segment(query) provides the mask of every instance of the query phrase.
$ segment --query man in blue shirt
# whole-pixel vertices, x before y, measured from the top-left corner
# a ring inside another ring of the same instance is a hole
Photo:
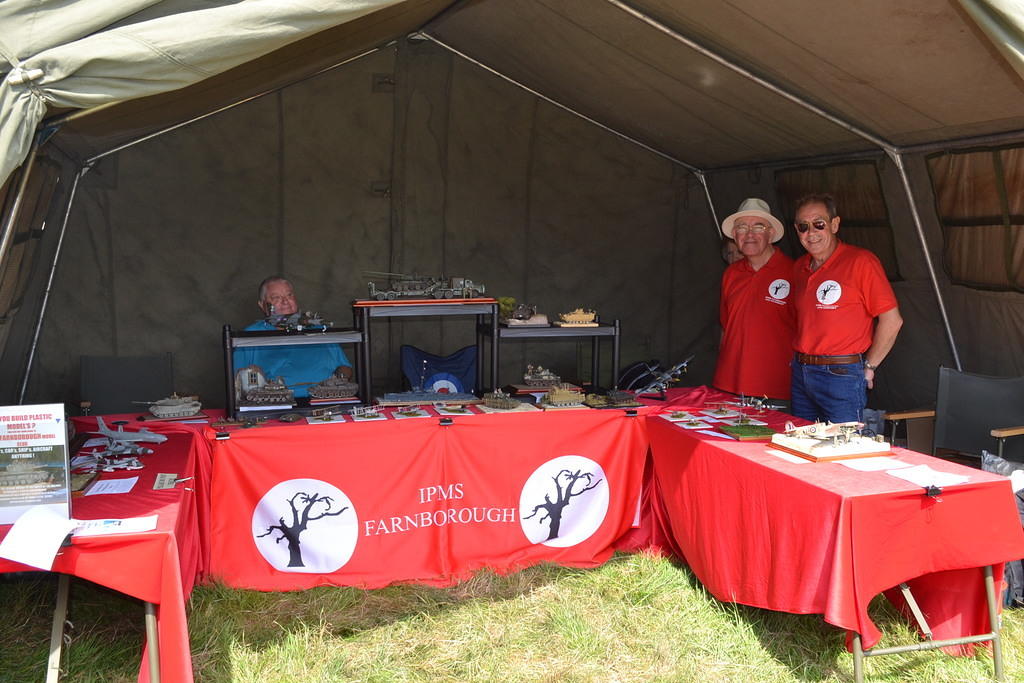
[[[233,358],[236,371],[250,365],[258,365],[268,379],[282,377],[289,388],[293,388],[296,397],[308,396],[308,385],[320,382],[334,374],[351,382],[353,369],[344,351],[336,344],[317,344],[313,345],[286,345],[259,347],[247,347],[236,350]],[[266,316],[288,316],[300,311],[291,283],[284,277],[275,275],[267,278],[260,284],[257,304]],[[264,319],[247,326],[245,331],[261,331],[278,329]]]

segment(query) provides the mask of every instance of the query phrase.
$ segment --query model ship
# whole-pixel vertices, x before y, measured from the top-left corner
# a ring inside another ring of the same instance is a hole
[[[568,313],[559,314],[559,321],[554,324],[569,327],[597,327],[596,316],[596,312],[592,310],[585,310],[582,308],[577,308]]]
[[[548,409],[570,408],[583,407],[583,402],[584,396],[580,390],[572,385],[563,383],[552,387],[549,391],[541,400],[541,406]]]
[[[482,296],[486,290],[484,285],[462,277],[434,277],[375,271],[367,271],[366,274],[372,277],[388,278],[388,284],[380,287],[372,281],[368,283],[369,298],[380,301],[402,299],[439,299],[476,298]]]
[[[524,375],[524,385],[531,387],[549,387],[559,384],[561,381],[560,377],[551,371],[540,366],[527,365],[526,373]]]
[[[358,390],[358,384],[349,381],[341,377],[333,375],[326,379],[309,387],[308,394],[311,399],[318,400],[344,399],[354,397]]]
[[[423,390],[419,391],[414,390],[403,392],[390,392],[377,399],[378,404],[384,406],[401,406],[405,405],[452,404],[461,405],[475,403],[479,403],[480,399],[472,393],[458,392],[447,393]]]
[[[773,446],[813,461],[825,461],[874,456],[890,452],[891,448],[881,435],[873,436],[861,434],[864,424],[860,422],[847,422],[843,423],[815,423],[811,425],[796,427],[791,423],[786,423],[785,432],[775,434],[771,440]]]

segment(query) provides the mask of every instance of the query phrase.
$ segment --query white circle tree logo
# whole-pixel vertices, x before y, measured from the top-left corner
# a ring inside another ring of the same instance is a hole
[[[769,295],[773,298],[784,301],[790,292],[790,284],[787,280],[779,278],[773,281],[768,287]]]
[[[358,535],[358,520],[351,501],[341,490],[326,482],[314,479],[294,479],[278,483],[264,495],[255,508],[252,519],[252,534],[258,550],[267,562],[280,571],[304,573],[331,573],[341,568],[352,557]]]
[[[579,455],[565,455],[553,459],[538,467],[529,477],[523,487],[519,502],[520,522],[524,533],[531,542],[553,547],[570,547],[587,539],[598,529],[606,516],[610,497],[609,486],[604,471],[597,462]]]
[[[816,297],[818,302],[824,305],[830,305],[836,303],[840,298],[842,294],[842,289],[840,284],[833,280],[826,280],[820,284],[816,291]]]

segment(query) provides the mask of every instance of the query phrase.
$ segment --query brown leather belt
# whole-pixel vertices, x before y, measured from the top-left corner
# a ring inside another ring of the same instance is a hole
[[[860,363],[863,359],[862,354],[837,355],[830,356],[826,355],[813,355],[797,353],[795,358],[800,364],[821,366],[822,365],[836,365]]]

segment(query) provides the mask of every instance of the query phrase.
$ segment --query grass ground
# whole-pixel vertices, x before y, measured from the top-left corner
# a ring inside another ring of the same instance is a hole
[[[483,572],[468,582],[446,589],[402,585],[374,591],[328,588],[291,593],[263,593],[205,586],[194,591],[189,616],[195,674],[198,681],[296,681],[698,681],[702,683],[744,681],[852,681],[852,658],[844,649],[844,634],[815,615],[792,615],[721,603],[710,597],[688,570],[662,557],[620,554],[604,566],[587,571],[540,565],[506,577]],[[134,681],[142,639],[142,605],[87,583],[75,582],[72,588],[74,635],[67,664],[67,681]],[[0,582],[0,681],[40,681],[43,677],[55,585],[53,577],[35,576]],[[929,651],[867,660],[868,681],[985,681],[991,673],[990,657],[957,658]],[[1024,614],[1011,610],[1004,617],[1004,654],[1007,681],[1024,680]],[[883,646],[913,642],[914,636],[902,619],[881,598],[872,605],[871,614],[886,635]]]

